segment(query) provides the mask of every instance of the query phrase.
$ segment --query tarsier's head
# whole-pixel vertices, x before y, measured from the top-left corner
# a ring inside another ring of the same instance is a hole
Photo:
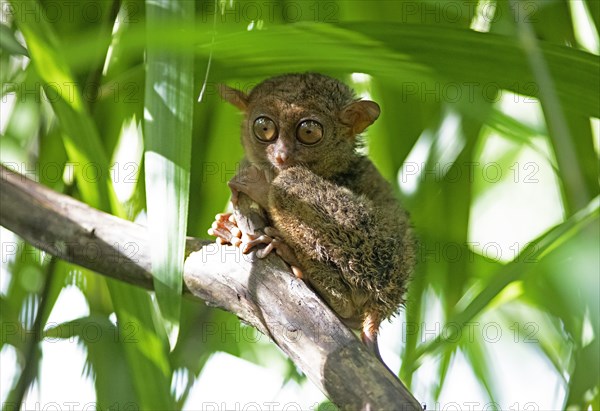
[[[380,111],[379,106],[371,101],[357,100],[350,88],[336,79],[315,73],[288,74],[268,79],[256,86],[248,95],[238,90],[222,85],[220,90],[222,97],[243,111],[245,115],[242,127],[242,140],[248,160],[261,168],[273,167],[276,172],[294,165],[302,165],[323,176],[328,176],[347,169],[347,165],[355,156],[357,143],[356,135],[362,132],[378,118]]]

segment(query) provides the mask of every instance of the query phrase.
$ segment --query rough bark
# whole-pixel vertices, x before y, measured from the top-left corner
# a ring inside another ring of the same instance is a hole
[[[371,355],[353,334],[339,320],[335,315],[302,281],[295,278],[283,261],[274,255],[262,260],[255,258],[254,253],[244,255],[235,247],[218,245],[212,242],[189,238],[187,244],[189,255],[186,260],[184,273],[185,291],[212,305],[220,307],[233,313],[271,338],[318,387],[341,409],[400,410],[420,410],[421,406],[399,380]],[[85,267],[104,275],[148,289],[152,288],[151,265],[145,227],[115,217],[92,208],[70,197],[60,194],[2,167],[0,185],[0,224],[12,231],[33,245],[56,256]],[[247,198],[241,197],[237,214],[239,224],[252,231],[263,226],[264,222]]]

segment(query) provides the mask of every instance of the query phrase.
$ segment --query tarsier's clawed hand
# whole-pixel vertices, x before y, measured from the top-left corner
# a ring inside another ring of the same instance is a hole
[[[230,244],[241,248],[243,253],[247,254],[251,252],[253,248],[264,243],[266,247],[256,252],[256,256],[261,259],[267,257],[273,250],[291,267],[292,271],[296,277],[302,278],[302,272],[299,268],[299,264],[293,250],[282,240],[279,232],[274,227],[265,227],[264,233],[254,234],[243,233],[238,227],[234,216],[230,213],[225,213],[221,214],[217,214],[211,227],[208,231],[209,234],[217,237],[217,243],[222,244]]]
[[[239,247],[242,242],[242,231],[237,227],[237,223],[232,213],[220,213],[215,216],[215,220],[208,231],[209,235],[217,237],[216,242],[221,245],[230,244]]]

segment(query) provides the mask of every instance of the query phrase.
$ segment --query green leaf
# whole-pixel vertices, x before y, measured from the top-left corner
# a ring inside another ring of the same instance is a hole
[[[49,99],[63,131],[63,140],[69,160],[74,163],[77,186],[84,201],[99,209],[112,212],[118,216],[125,216],[112,187],[109,170],[108,157],[100,140],[98,132],[83,102],[79,88],[61,51],[65,49],[60,44],[51,26],[47,23],[38,2],[30,1],[14,2],[17,23],[25,38],[32,61],[38,74],[43,81],[43,87]],[[139,407],[145,409],[172,409],[173,403],[170,394],[170,374],[164,336],[154,331],[153,305],[147,292],[125,284],[109,280],[108,284],[120,327],[137,327],[139,339],[134,343],[124,344],[128,366],[132,373]],[[65,96],[63,87],[70,86],[71,93]],[[90,169],[98,174],[89,175]],[[99,44],[105,44],[103,39]]]
[[[28,52],[17,40],[13,31],[9,27],[4,24],[0,24],[0,49],[9,53],[10,54],[20,54],[28,57]]]
[[[568,396],[565,402],[565,409],[575,408],[580,409],[596,409],[599,404],[598,392],[600,383],[600,370],[596,365],[600,363],[600,340],[597,336],[592,342],[576,352],[575,364],[575,368],[572,372],[568,387]]]
[[[588,192],[582,169],[576,166],[577,159],[574,139],[568,123],[563,101],[565,97],[560,98],[556,81],[558,76],[550,71],[550,66],[547,56],[542,51],[540,44],[532,27],[527,19],[518,19],[518,13],[528,6],[512,0],[510,3],[516,18],[516,31],[519,44],[524,52],[532,73],[540,89],[539,96],[542,109],[544,113],[550,139],[554,147],[554,152],[558,164],[561,169],[563,201],[568,214],[582,207],[590,201],[593,197],[592,193]],[[562,5],[568,9],[566,4]]]
[[[160,327],[155,326],[156,320],[152,303],[149,294],[140,288],[128,286],[113,280],[107,280],[118,320],[119,334],[126,337],[121,341],[125,351],[129,369],[133,377],[132,381],[136,391],[138,405],[140,409],[149,410],[169,410],[174,409],[174,402],[170,392],[171,372],[168,359],[168,345],[165,334],[161,332]]]
[[[417,4],[412,0],[378,3],[333,1],[329,4],[299,4],[303,16],[296,20],[279,13],[249,28],[245,20],[230,18],[245,7],[243,2],[217,2],[225,14],[205,14],[205,7],[173,22],[149,26],[142,0],[105,2],[86,0],[76,10],[99,10],[103,20],[86,21],[86,16],[69,14],[68,2],[40,2],[43,12],[37,13],[33,2],[13,3],[37,25],[28,29],[17,12],[13,21],[25,39],[31,59],[8,53],[2,42],[0,56],[4,98],[15,104],[0,142],[3,160],[40,166],[101,160],[112,173],[110,159],[134,165],[113,179],[139,175],[124,214],[113,199],[111,182],[90,181],[77,167],[73,195],[120,216],[135,218],[146,207],[144,173],[137,155],[119,156],[123,124],[137,125],[143,116],[147,50],[155,51],[168,62],[196,56],[195,81],[184,93],[198,94],[210,55],[212,64],[204,100],[193,107],[188,235],[204,236],[216,212],[222,210],[230,193],[226,184],[243,153],[239,140],[240,114],[217,97],[217,81],[248,90],[261,79],[284,72],[312,70],[349,80],[355,71],[370,74],[370,96],[382,106],[382,116],[367,132],[368,153],[389,181],[398,180],[410,154],[435,172],[421,176],[416,192],[399,191],[420,239],[419,264],[408,291],[406,313],[407,325],[401,372],[402,379],[422,393],[421,373],[413,373],[427,354],[438,367],[439,382],[425,390],[432,399],[442,390],[458,349],[489,396],[497,395],[493,358],[487,358],[484,345],[473,347],[446,334],[447,340],[425,344],[420,329],[431,320],[456,321],[492,311],[502,317],[522,339],[529,337],[531,321],[539,325],[537,354],[551,361],[566,391],[564,406],[598,409],[598,337],[597,230],[594,224],[579,223],[560,238],[543,237],[519,256],[528,263],[506,265],[473,252],[465,243],[473,200],[496,194],[479,176],[451,181],[433,168],[441,161],[458,163],[446,172],[453,173],[461,163],[482,161],[481,154],[499,139],[511,141],[493,159],[506,169],[526,147],[537,152],[554,171],[556,178],[539,182],[552,191],[573,171],[580,172],[590,197],[599,193],[597,150],[589,119],[599,115],[599,57],[578,50],[573,40],[574,23],[567,0],[532,0],[525,15],[535,30],[539,47],[566,118],[576,155],[575,161],[560,160],[558,144],[547,153],[547,141],[555,131],[545,123],[533,126],[505,105],[517,97],[524,104],[541,97],[548,84],[539,82],[516,35],[509,1],[466,1],[456,6],[437,0]],[[92,317],[128,339],[128,344],[96,345],[85,339],[89,361],[87,370],[96,378],[97,402],[105,408],[113,398],[133,399],[139,409],[181,408],[210,354],[220,349],[273,369],[282,368],[286,379],[294,376],[294,368],[271,361],[274,350],[268,343],[222,338],[220,330],[233,330],[240,322],[231,314],[190,304],[182,310],[177,344],[171,353],[155,305],[146,291],[136,292],[65,263],[57,262],[62,278],[52,283],[50,306],[65,285],[75,283],[85,294]],[[21,325],[33,315],[28,290],[36,287],[33,264],[12,265],[9,292],[0,298],[2,320]],[[490,33],[475,32],[469,29],[484,7],[494,12]],[[53,180],[35,175],[58,191],[65,188],[62,177]],[[597,24],[598,0],[587,0],[586,4]],[[171,128],[159,138],[180,142],[180,135]],[[89,83],[97,83],[97,97],[90,98]],[[457,260],[443,253],[452,249],[461,253]],[[11,336],[7,343],[20,347],[23,342]],[[107,320],[115,308],[118,326]],[[77,81],[77,86],[62,87],[62,81]],[[567,205],[567,217],[580,207]],[[506,89],[516,94],[499,101]],[[132,154],[143,148],[137,139]],[[537,251],[540,263],[529,263]],[[178,398],[169,389],[173,380]],[[52,101],[60,94],[65,101]],[[450,118],[457,127],[447,127]]]
[[[429,342],[417,348],[415,361],[421,362],[423,355],[435,353],[455,338],[455,334],[468,322],[480,315],[501,292],[508,285],[522,276],[531,266],[531,261],[537,261],[553,249],[559,246],[574,233],[596,220],[600,214],[600,200],[597,196],[586,208],[579,211],[566,221],[551,229],[533,241],[511,262],[500,268],[478,295],[462,310],[458,312],[448,319],[447,323],[455,325],[445,337],[439,336]],[[413,366],[418,367],[418,363]]]
[[[497,386],[498,381],[489,366],[491,362],[485,346],[485,342],[479,338],[475,338],[466,344],[462,344],[462,350],[467,358],[470,365],[478,381],[483,387],[488,395],[489,403],[497,404],[494,393]]]
[[[123,343],[131,343],[131,334],[121,333],[119,329],[104,316],[98,315],[91,315],[60,324],[45,330],[44,336],[51,341],[58,339],[70,339],[78,336],[81,344],[85,346],[87,351],[87,372],[94,382],[98,404],[98,408],[105,410],[114,410],[134,408],[137,401],[133,384],[132,374],[128,367]]]
[[[494,95],[488,95],[487,90],[491,91],[495,88],[503,88],[519,94],[539,97],[539,86],[537,80],[531,73],[524,53],[515,42],[513,37],[436,26],[415,26],[393,23],[346,23],[339,26],[363,33],[394,52],[409,56],[413,61],[433,69],[444,78],[452,81],[469,82],[473,92],[478,95],[494,99]],[[600,110],[600,100],[595,92],[600,86],[600,79],[597,75],[600,63],[596,57],[588,53],[546,43],[540,42],[540,47],[556,84],[558,95],[563,97],[568,103],[568,109],[573,110],[582,109],[586,115],[598,117]],[[438,90],[437,96],[443,95],[440,91],[444,84],[437,84]],[[472,58],[473,50],[477,50],[477,59]]]
[[[178,328],[181,303],[182,281],[188,207],[193,104],[193,56],[189,53],[165,52],[155,45],[153,36],[149,36],[147,55],[147,67],[145,93],[144,132],[145,136],[145,169],[148,222],[155,292],[162,315],[174,328]],[[160,31],[162,26],[171,22],[180,21],[187,25],[194,19],[194,2],[180,1],[158,2],[150,1],[146,3],[148,34]],[[181,36],[188,36],[184,30]]]
[[[74,173],[82,196],[88,203],[106,212],[115,206],[118,211],[119,205],[111,185],[107,156],[100,142],[98,132],[85,107],[75,80],[61,52],[58,40],[44,18],[38,3],[32,0],[14,3],[18,25],[24,36],[33,62],[37,72],[43,83],[43,88],[60,122],[66,150],[70,159],[74,164]],[[34,17],[29,13],[36,13]]]
[[[192,155],[194,160],[191,166],[193,181],[199,182],[191,187],[190,194],[189,234],[201,237],[206,236],[207,231],[214,219],[215,213],[224,211],[230,194],[227,181],[234,177],[239,169],[239,164],[243,156],[239,135],[242,118],[238,110],[213,94],[207,93],[207,98],[198,105],[195,124],[202,124],[205,132],[195,137],[192,147]],[[230,79],[229,84],[235,87],[239,84],[238,80]]]
[[[360,72],[372,74],[402,88],[405,93],[416,95],[422,99],[444,100],[444,87],[456,85],[468,87],[470,93],[492,100],[496,98],[495,90],[504,89],[523,95],[539,97],[539,86],[529,68],[524,53],[510,36],[432,25],[373,22],[355,22],[334,24],[304,23],[274,26],[267,29],[239,32],[217,36],[213,47],[210,42],[211,34],[201,25],[189,27],[179,24],[174,27],[165,25],[160,32],[150,33],[148,38],[164,49],[176,42],[179,52],[186,53],[193,47],[197,55],[207,57],[213,52],[213,69],[217,76],[233,78],[261,78],[278,73],[312,70],[337,73]],[[600,116],[600,101],[596,92],[600,86],[600,79],[597,75],[600,65],[597,57],[585,52],[542,42],[540,46],[556,84],[558,95],[567,102],[569,110],[596,117]],[[68,45],[70,61],[74,67],[83,67],[93,56],[89,50],[98,41],[91,35],[83,35]],[[121,46],[132,51],[144,47],[146,39],[145,34],[139,27],[131,31]],[[188,35],[183,39],[180,34],[183,29],[189,29]],[[477,58],[472,57],[477,49]],[[289,49],[295,50],[290,56]]]

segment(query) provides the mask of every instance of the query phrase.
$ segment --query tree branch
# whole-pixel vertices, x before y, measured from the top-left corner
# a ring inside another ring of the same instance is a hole
[[[400,381],[369,353],[350,330],[345,327],[336,316],[304,283],[293,276],[283,261],[273,254],[262,260],[254,257],[254,253],[243,255],[237,248],[189,238],[187,244],[189,255],[185,263],[184,276],[186,292],[233,313],[269,336],[320,389],[341,409],[370,409],[421,410],[421,406]],[[104,275],[148,289],[152,288],[151,262],[146,228],[96,210],[70,197],[57,193],[1,166],[0,186],[0,224],[20,236],[31,244],[56,256],[85,267]],[[252,231],[265,224],[247,198],[240,197],[237,223]]]

